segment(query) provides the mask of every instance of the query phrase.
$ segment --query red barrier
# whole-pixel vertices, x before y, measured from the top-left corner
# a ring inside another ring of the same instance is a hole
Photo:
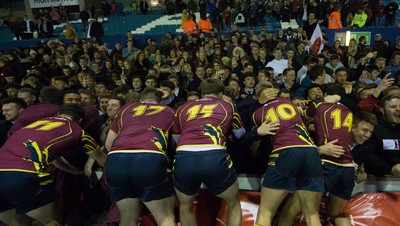
[[[353,220],[355,226],[390,226],[399,225],[400,219],[400,192],[394,193],[369,193],[361,195],[349,201],[345,208],[345,215]],[[206,226],[225,226],[227,214],[226,204],[220,199],[210,194],[203,189],[199,194],[194,204],[194,209],[196,217],[197,225]],[[260,200],[260,192],[251,192],[241,191],[240,196],[243,218],[242,226],[253,226],[256,218]],[[156,222],[149,212],[141,217],[140,226],[155,226]],[[321,219],[325,221],[327,217],[327,212],[325,206],[325,202],[322,202],[320,212]],[[296,219],[294,226],[306,226],[305,222],[300,222],[301,214]],[[324,225],[326,226],[329,224],[325,223]],[[178,217],[176,222],[179,222]]]
[[[345,210],[346,216],[351,216],[356,226],[390,226],[399,225],[400,219],[400,192],[394,192],[392,193],[369,193],[361,195],[353,199],[346,205]]]

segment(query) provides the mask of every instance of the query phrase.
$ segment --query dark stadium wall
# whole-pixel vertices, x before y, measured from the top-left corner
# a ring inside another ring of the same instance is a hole
[[[370,29],[367,28],[363,29],[343,29],[339,32],[345,32],[346,30],[357,31],[371,31],[371,37],[374,37],[375,34],[380,33],[384,40],[389,40],[393,46],[395,42],[396,37],[400,35],[399,29],[393,28],[382,28]],[[25,47],[32,46],[37,44],[38,40],[19,40],[21,41],[0,42],[0,50],[7,50],[11,48],[16,48],[20,46]],[[103,38],[103,41],[108,43],[110,46],[114,46],[116,42],[125,42],[126,38],[124,34],[120,36],[107,36]],[[151,35],[153,36],[145,35],[135,35],[136,39],[142,44],[146,43],[147,38],[151,37],[157,40],[158,45],[163,35]],[[326,36],[329,40],[330,47],[334,41],[335,32],[338,32],[338,30],[330,30],[326,29]],[[60,39],[67,44],[71,43],[73,40],[66,40]]]

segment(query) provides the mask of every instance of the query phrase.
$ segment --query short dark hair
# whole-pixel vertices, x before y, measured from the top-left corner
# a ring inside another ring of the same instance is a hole
[[[211,94],[216,94],[223,93],[223,92],[225,88],[224,84],[219,80],[217,79],[206,79],[201,82],[200,89],[202,93],[202,95]]]
[[[314,56],[310,56],[306,61],[306,65],[311,64],[318,64],[318,58]]]
[[[295,71],[295,69],[293,68],[287,68],[283,70],[282,75],[285,76],[286,76],[289,71]]]
[[[67,85],[69,83],[68,80],[69,79],[65,76],[56,76],[52,78],[55,80],[53,81],[64,81]]]
[[[365,111],[360,111],[356,113],[353,118],[353,125],[356,125],[361,122],[366,122],[372,124],[374,127],[378,124],[376,115],[373,114]]]
[[[153,80],[157,81],[157,77],[153,75],[148,75],[145,77],[145,81],[151,79],[155,79]]]
[[[285,88],[281,89],[280,89],[278,96],[280,96],[281,93],[288,93],[290,95],[290,99],[292,99],[293,94],[289,89]]]
[[[317,87],[321,89],[322,92],[323,88],[321,85],[314,83],[313,83],[307,87],[305,91],[306,96],[308,96],[309,91],[312,89]]]
[[[235,90],[231,87],[225,87],[224,92],[223,90],[223,95],[230,97],[232,99],[232,103],[235,104],[236,102],[236,97],[234,91]]]
[[[243,77],[244,80],[246,78],[249,77],[255,78],[254,74],[250,72],[246,72]]]
[[[123,97],[117,96],[113,96],[109,98],[111,99],[109,100],[113,99],[117,100],[121,103],[120,104],[121,107],[125,105],[126,101],[125,103],[125,99],[121,98]]]
[[[345,67],[341,67],[335,70],[335,74],[340,73],[338,72],[344,71],[348,74],[349,74],[349,70]]]
[[[162,92],[155,88],[151,87],[146,87],[141,93],[141,100],[144,101],[148,100],[151,101],[161,102],[162,100]]]
[[[200,98],[200,94],[196,91],[190,91],[187,93],[187,97],[192,96],[196,96]]]
[[[335,83],[331,83],[326,86],[325,93],[328,95],[337,95],[341,96],[341,97],[345,95],[345,90],[343,86],[339,84]]]
[[[168,80],[165,80],[161,82],[160,87],[166,87],[170,89],[171,91],[175,89],[175,85],[172,81]]]
[[[80,92],[78,90],[72,89],[67,89],[63,91],[63,97],[67,94],[76,94],[80,95]]]
[[[9,98],[5,98],[1,101],[1,105],[3,105],[11,103],[15,103],[19,108],[19,109],[23,108],[23,109],[27,107],[27,106],[26,102],[22,99],[17,97],[7,97]]]
[[[51,86],[46,86],[42,88],[40,92],[40,101],[41,103],[56,104],[61,105],[63,101],[63,94],[60,90],[55,87]]]
[[[310,69],[307,73],[309,77],[312,81],[315,81],[318,77],[323,75],[325,71],[325,67],[321,65],[316,65]]]
[[[387,95],[383,96],[384,97],[380,100],[379,105],[379,106],[383,108],[385,106],[386,102],[390,101],[390,100],[398,98],[399,100],[400,98],[400,94],[391,94]]]
[[[59,113],[60,115],[64,114],[69,116],[71,117],[73,121],[78,121],[83,118],[84,118],[85,114],[85,112],[82,106],[78,104],[63,104],[60,109]]]
[[[127,94],[129,91],[128,87],[124,85],[123,86],[119,86],[113,89],[113,95],[123,94]]]
[[[25,87],[23,87],[19,89],[18,92],[19,93],[28,93],[35,96],[37,95],[35,91],[36,90],[31,89],[33,88]]]

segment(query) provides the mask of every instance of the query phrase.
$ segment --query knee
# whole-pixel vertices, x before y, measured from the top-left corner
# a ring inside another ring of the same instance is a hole
[[[283,210],[282,213],[282,215],[285,215],[293,217],[297,215],[297,214],[302,210],[297,207],[298,206],[292,205],[286,205]]]
[[[172,215],[167,215],[161,219],[160,219],[156,222],[158,222],[158,225],[175,225],[175,217],[172,213]]]
[[[346,218],[345,213],[343,212],[339,212],[341,213],[332,214],[334,215],[330,216],[330,219],[333,221],[338,218]]]

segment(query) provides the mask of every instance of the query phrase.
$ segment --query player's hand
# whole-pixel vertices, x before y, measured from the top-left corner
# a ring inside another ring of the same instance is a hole
[[[264,90],[260,95],[258,99],[258,100],[260,104],[264,104],[269,101],[275,99],[278,95],[278,90],[274,88],[268,88]]]
[[[275,135],[275,132],[279,129],[279,125],[281,125],[277,122],[270,122],[264,121],[257,129],[258,136],[259,135],[263,136],[268,135]]]
[[[336,103],[341,100],[341,97],[340,96],[335,94],[336,95],[329,95],[325,97],[324,96],[324,101],[330,103]]]
[[[309,102],[312,100],[302,100],[296,99],[292,101],[295,105],[296,106],[303,108],[303,109],[307,107]]]
[[[91,158],[88,158],[88,159],[84,167],[84,174],[87,176],[91,176],[93,172],[92,169],[95,162],[95,160]]]
[[[338,139],[331,141],[324,145],[318,147],[319,149],[320,154],[321,154],[333,157],[338,158],[343,154],[344,154],[345,150],[340,145],[336,145],[336,144],[338,141]]]
[[[357,183],[361,183],[365,181],[366,181],[367,177],[367,175],[364,170],[364,164],[362,164],[359,168],[357,164],[356,163],[357,168],[356,169],[356,176],[355,174],[356,181]]]
[[[365,182],[367,178],[367,172],[366,174],[363,170],[362,172],[358,171],[356,173],[356,182],[359,183]]]

